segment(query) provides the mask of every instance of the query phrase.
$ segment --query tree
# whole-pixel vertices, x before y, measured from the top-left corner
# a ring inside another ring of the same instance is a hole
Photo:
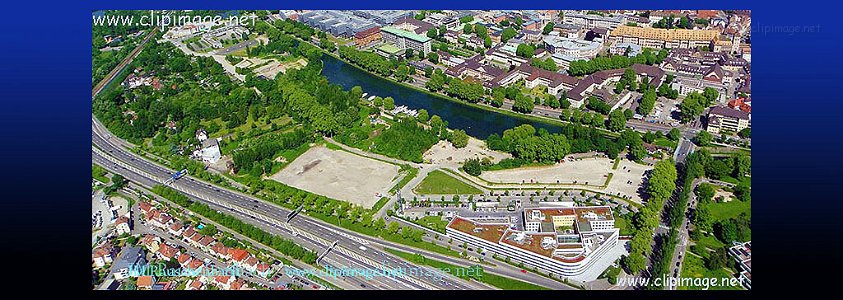
[[[199,232],[204,235],[208,236],[212,236],[216,235],[218,231],[214,224],[206,224]]]
[[[521,57],[528,58],[532,58],[535,52],[535,51],[534,47],[528,44],[519,44],[516,49],[516,55]]]
[[[700,203],[705,203],[711,201],[716,192],[716,191],[713,185],[705,183],[703,183],[699,185],[695,191],[695,193]]]
[[[673,141],[677,141],[681,138],[681,134],[680,130],[676,128],[672,128],[668,133],[667,137],[671,140]]]
[[[415,15],[414,18],[417,20],[423,20],[426,16],[426,12],[424,11],[420,11],[420,13]]]
[[[676,168],[672,160],[663,160],[656,163],[652,172],[652,174],[648,181],[647,191],[650,196],[661,201],[668,198],[672,194],[676,187],[675,183],[677,176]]]
[[[626,119],[622,111],[618,110],[610,112],[607,127],[609,130],[617,132],[622,131],[625,127]]]
[[[709,210],[707,205],[698,205],[696,209],[694,210],[693,217],[692,221],[698,230],[709,232],[712,230],[712,225],[714,219]]]
[[[542,33],[545,35],[549,34],[553,29],[555,25],[553,22],[548,22],[543,29]]]
[[[361,87],[359,86],[353,86],[350,92],[350,97],[354,99],[358,99],[362,97],[363,91]]]
[[[487,35],[484,39],[484,46],[485,48],[489,48],[491,47],[493,42],[491,38],[488,36]]]
[[[516,98],[512,108],[514,111],[528,114],[532,112],[534,108],[534,101],[532,100],[528,97],[521,95],[520,95],[516,97]]]
[[[398,223],[393,221],[389,223],[387,230],[390,234],[395,234],[397,233],[399,229],[399,225]]]
[[[751,158],[747,155],[740,152],[734,156],[734,171],[733,175],[737,178],[739,178],[750,173],[751,169]]]
[[[464,24],[463,30],[464,34],[468,34],[472,33],[472,25],[470,24]]]
[[[651,89],[647,89],[644,93],[641,100],[639,105],[636,110],[640,114],[644,116],[649,115],[654,107],[656,102],[657,96],[655,90]]]
[[[706,98],[698,93],[696,92],[691,92],[682,101],[679,106],[681,115],[680,116],[681,120],[686,123],[690,122],[697,118],[703,111],[705,108]]]
[[[438,137],[441,137],[447,126],[444,120],[443,120],[437,115],[433,115],[430,119],[430,123],[431,129],[435,132]]]
[[[712,270],[718,270],[726,266],[730,259],[728,256],[724,247],[720,247],[714,252],[709,254],[707,258],[705,258],[705,265],[707,269]]]
[[[465,161],[463,165],[463,171],[464,171],[468,174],[474,176],[478,176],[481,174],[482,168],[481,164],[479,159],[475,158],[473,158]]]
[[[501,90],[494,90],[492,93],[492,98],[491,102],[492,106],[496,107],[500,107],[503,105],[505,96],[504,92]]]
[[[553,95],[548,94],[548,95],[545,96],[544,105],[548,106],[555,109],[558,108],[559,108],[560,104],[559,100]]]
[[[413,49],[411,48],[407,48],[405,51],[405,58],[409,58],[413,57],[414,53]]]
[[[597,112],[605,115],[609,113],[611,109],[611,107],[602,100],[598,98],[593,96],[589,96],[588,101],[586,105],[587,108]]]
[[[641,272],[646,267],[647,261],[646,257],[640,254],[631,254],[624,257],[623,262],[627,270],[631,274],[637,274]]]
[[[438,35],[438,33],[436,29],[434,28],[430,28],[430,30],[429,28],[426,34],[427,36],[428,37],[432,39],[437,37]]]
[[[474,33],[479,37],[483,38],[488,37],[488,30],[484,25],[480,24],[475,24],[474,27]]]
[[[387,110],[393,110],[395,107],[394,99],[391,97],[387,97],[383,99],[384,103],[384,109]]]
[[[745,202],[751,200],[751,189],[749,185],[743,183],[736,185],[733,191],[733,192],[738,199]]]
[[[746,128],[738,132],[738,135],[742,138],[751,138],[751,128]]]
[[[439,62],[439,55],[435,52],[430,52],[427,57],[429,61],[435,64]]]
[[[417,119],[418,121],[423,123],[428,121],[429,119],[429,114],[427,110],[425,109],[420,109],[418,112]]]
[[[704,130],[702,130],[696,135],[695,140],[697,145],[702,147],[710,145],[713,140],[713,136],[711,134]]]
[[[379,218],[374,222],[373,227],[376,231],[380,231],[384,229],[386,226],[385,222],[383,218]]]
[[[511,27],[506,27],[501,33],[501,43],[505,43],[509,40],[517,35],[517,34],[516,30]]]
[[[460,129],[455,129],[457,130],[452,131],[448,139],[456,148],[463,148],[468,145],[467,144],[469,139],[469,137],[466,133],[466,132]]]
[[[709,163],[706,167],[706,174],[711,178],[716,179],[720,179],[728,175],[732,172],[732,166],[724,159],[717,159]]]
[[[384,105],[383,100],[383,98],[379,96],[376,96],[373,101],[373,105],[377,107],[382,107]]]
[[[706,87],[703,91],[703,96],[705,99],[704,105],[705,107],[709,107],[713,105],[719,96],[719,92],[715,89],[711,87]]]

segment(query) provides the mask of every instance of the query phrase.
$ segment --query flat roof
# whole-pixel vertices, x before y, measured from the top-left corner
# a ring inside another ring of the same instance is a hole
[[[402,50],[401,49],[394,45],[390,44],[383,44],[376,49],[392,54],[398,53]]]
[[[428,37],[424,36],[408,31],[392,27],[383,27],[380,31],[393,34],[401,37],[410,39],[419,42],[424,43],[432,40]]]
[[[506,224],[496,223],[483,223],[477,222],[457,216],[451,222],[448,227],[453,229],[497,244],[503,234],[510,227]]]

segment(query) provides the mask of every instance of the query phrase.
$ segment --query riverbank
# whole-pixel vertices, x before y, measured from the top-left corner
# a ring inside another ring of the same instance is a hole
[[[319,48],[322,53],[326,54],[337,61],[345,65],[348,65],[357,70],[373,77],[394,85],[405,88],[432,97],[440,99],[466,107],[478,109],[483,111],[495,113],[499,115],[513,118],[525,122],[539,123],[557,129],[561,130],[562,126],[571,123],[552,118],[534,115],[527,115],[483,104],[466,102],[443,94],[432,92],[427,90],[404,82],[400,82],[392,78],[373,73],[366,70],[360,66],[341,58],[337,54],[329,52],[324,49]],[[617,134],[598,128],[599,131],[608,137],[617,137]],[[487,136],[477,136],[471,135],[484,140]],[[438,113],[435,111],[430,111],[431,116]],[[366,91],[372,94],[373,91]],[[452,121],[446,118],[447,121]]]

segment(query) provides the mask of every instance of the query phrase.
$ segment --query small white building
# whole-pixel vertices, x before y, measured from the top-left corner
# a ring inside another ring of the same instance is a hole
[[[202,148],[196,152],[197,156],[201,158],[205,162],[213,164],[217,163],[220,160],[221,156],[218,139],[207,139],[202,142]]]

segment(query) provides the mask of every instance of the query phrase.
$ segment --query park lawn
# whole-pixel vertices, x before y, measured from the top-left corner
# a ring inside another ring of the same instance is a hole
[[[408,165],[403,165],[401,166],[402,172],[406,171],[406,175],[390,190],[390,192],[394,193],[398,191],[404,187],[410,181],[417,176],[419,170],[416,168],[411,167]]]
[[[715,220],[726,220],[732,218],[737,218],[741,213],[745,213],[751,216],[751,201],[746,201],[746,202],[735,199],[731,199],[733,200],[727,202],[709,203],[704,204],[708,208],[710,213]]]
[[[103,183],[108,184],[110,181],[110,179],[104,175],[108,172],[105,169],[98,165],[93,165],[92,163],[92,178],[93,178]]]
[[[617,216],[615,218],[615,227],[619,228],[620,232],[618,233],[621,235],[630,235],[634,232],[634,228],[632,223],[629,217],[627,217],[632,215],[630,214],[625,214],[627,215]]]
[[[483,272],[482,268],[473,272],[465,272],[471,268],[462,267],[439,261],[430,259],[417,254],[413,254],[393,249],[385,248],[385,250],[408,261],[418,264],[423,264],[466,280],[473,279],[493,286],[505,290],[548,290],[547,288],[526,282],[521,281]]]
[[[384,197],[380,198],[370,210],[370,211],[375,212],[379,211],[389,200],[387,197]]]
[[[684,278],[733,278],[731,272],[725,269],[711,270],[706,268],[702,259],[693,255],[685,255],[682,270],[680,276]],[[721,286],[711,286],[709,290],[737,290],[741,287]],[[679,289],[686,290],[701,290],[705,288],[702,286],[680,286]],[[719,279],[717,283],[723,282]]]
[[[729,176],[725,176],[721,178],[720,179],[720,180],[726,182],[734,184],[745,184],[749,186],[751,186],[751,177],[744,176],[739,179]]]
[[[414,188],[414,191],[419,194],[425,195],[436,194],[434,195],[443,194],[481,194],[482,191],[455,178],[439,170],[434,171],[429,173],[419,185]]]
[[[414,222],[420,225],[445,234],[445,228],[449,222],[444,220],[439,216],[426,216],[419,219]]]
[[[712,235],[708,234],[710,235],[705,235],[704,237],[697,241],[695,241],[696,244],[707,248],[712,250],[716,250],[720,248],[725,247],[725,244]]]
[[[655,140],[654,140],[653,144],[658,145],[656,146],[666,147],[670,149],[675,149],[677,144],[677,142],[669,140],[670,139],[664,138],[659,138]]]

